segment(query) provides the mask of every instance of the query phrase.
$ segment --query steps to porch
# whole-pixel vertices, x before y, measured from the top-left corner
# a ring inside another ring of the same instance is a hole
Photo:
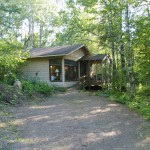
[[[99,77],[99,79],[94,77],[86,76],[84,76],[80,78],[79,83],[79,87],[80,89],[93,90],[102,90],[102,81]]]

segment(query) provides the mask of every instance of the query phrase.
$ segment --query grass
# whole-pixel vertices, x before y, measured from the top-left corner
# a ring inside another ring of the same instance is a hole
[[[129,93],[124,93],[113,91],[100,91],[95,94],[95,95],[100,96],[102,96],[108,98],[108,99],[122,104],[125,105],[131,109],[135,110],[138,113],[146,119],[150,121],[150,96],[146,96],[143,94],[141,94],[137,93],[134,98],[130,99],[129,95],[127,94]]]

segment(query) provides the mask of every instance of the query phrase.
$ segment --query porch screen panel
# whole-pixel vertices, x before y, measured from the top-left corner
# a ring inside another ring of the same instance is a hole
[[[74,81],[78,80],[78,62],[70,60],[65,59],[65,81]]]
[[[53,82],[62,81],[62,59],[51,59],[50,61],[49,59],[49,63],[50,75],[50,81]]]

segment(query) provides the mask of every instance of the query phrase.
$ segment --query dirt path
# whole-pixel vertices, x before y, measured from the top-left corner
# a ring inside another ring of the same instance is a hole
[[[73,90],[66,93],[54,95],[48,102],[45,102],[38,105],[22,107],[13,110],[13,112],[16,117],[14,124],[17,124],[19,129],[21,133],[19,140],[11,146],[11,150],[150,150],[150,123],[147,122],[140,118],[131,111],[123,106],[119,104],[105,100],[102,98],[93,96]]]

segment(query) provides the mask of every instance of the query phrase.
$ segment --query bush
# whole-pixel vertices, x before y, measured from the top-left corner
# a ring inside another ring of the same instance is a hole
[[[145,86],[140,85],[139,87],[138,94],[148,96],[150,96],[150,86],[146,85],[148,86],[145,85]]]
[[[25,80],[23,80],[22,83],[22,88],[24,92],[31,96],[33,95],[34,89],[34,85],[31,81]]]
[[[134,99],[134,100],[129,102],[128,105],[130,108],[134,109],[139,113],[145,117],[146,119],[150,120],[150,104],[147,97],[142,96],[138,96],[138,94]]]
[[[9,73],[5,75],[4,78],[4,83],[11,85],[13,85],[15,82],[16,78],[16,74],[14,73]]]
[[[123,104],[127,105],[129,108],[136,110],[136,112],[137,112],[143,116],[147,119],[150,120],[150,99],[149,95],[150,93],[149,88],[150,88],[149,86],[145,87],[141,86],[138,91],[134,98],[131,99],[128,93],[123,93],[111,90],[112,91],[101,91],[96,93],[97,96],[103,96],[108,97],[109,100],[112,100],[117,102]]]
[[[34,89],[36,92],[43,94],[47,96],[47,95],[51,95],[54,91],[54,87],[52,86],[50,86],[46,83],[41,81],[37,81],[35,84]]]
[[[4,80],[8,81],[4,83],[11,84],[11,85],[13,84],[11,78],[8,77],[13,77],[11,73],[16,73],[16,72],[21,65],[24,64],[25,61],[28,56],[28,52],[26,51],[22,51],[23,47],[22,43],[19,42],[13,39],[11,39],[12,43],[8,44],[5,40],[0,39],[0,81],[4,82]]]
[[[30,95],[28,96],[32,96],[34,92],[41,93],[39,94],[44,94],[46,96],[51,95],[54,91],[54,86],[51,86],[44,82],[39,80],[37,80],[34,78],[30,78],[29,80],[29,77],[26,81],[25,79],[21,81],[22,83],[23,91],[27,93],[28,94]]]
[[[19,98],[23,96],[22,95],[20,91],[16,90],[14,90],[13,86],[10,86],[6,84],[2,84],[1,82],[0,87],[0,103],[4,103],[14,105],[19,104],[21,102]]]

